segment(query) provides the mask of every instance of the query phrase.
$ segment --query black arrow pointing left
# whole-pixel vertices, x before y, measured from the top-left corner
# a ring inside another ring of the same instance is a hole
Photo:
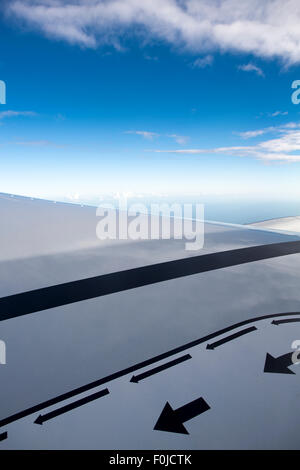
[[[199,415],[210,409],[210,407],[202,397],[201,397],[175,410],[171,406],[168,401],[166,404],[154,428],[156,430],[185,434],[189,434],[185,427],[183,423],[190,420]]]
[[[133,375],[130,381],[130,382],[135,383],[137,383],[142,380],[172,367],[192,358],[190,354],[188,354],[181,357],[157,367],[145,372],[138,375]]]
[[[103,390],[101,390],[101,391],[88,396],[84,398],[71,403],[65,406],[48,413],[43,415],[39,415],[38,417],[34,422],[41,425],[46,421],[47,421],[67,412],[68,412],[85,404],[95,400],[108,394],[109,394],[109,390],[107,388]]]
[[[264,371],[266,373],[272,373],[291,374],[295,374],[291,369],[290,371],[289,366],[293,365],[292,357],[293,353],[294,352],[291,352],[284,355],[280,356],[276,358],[271,355],[272,354],[267,353],[265,362]]]
[[[277,320],[273,320],[271,323],[275,325],[285,324],[287,323],[300,322],[300,319],[296,319],[292,318],[290,319],[285,319]]]
[[[231,341],[237,338],[249,333],[257,330],[258,329],[254,326],[253,326],[246,329],[239,331],[238,332],[231,335],[213,343],[209,344],[207,344],[206,349],[208,349],[212,350],[219,346]]]

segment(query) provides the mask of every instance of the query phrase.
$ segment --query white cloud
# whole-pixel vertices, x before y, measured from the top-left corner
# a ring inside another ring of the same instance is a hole
[[[46,140],[37,140],[35,141],[17,141],[12,143],[14,144],[24,146],[34,146],[32,147],[39,146],[52,146],[58,148],[62,148],[66,146],[58,144],[57,144],[54,142],[53,142]]]
[[[238,133],[239,136],[245,139],[256,137],[262,135],[266,132],[264,129],[259,129],[261,130],[247,131]]]
[[[255,145],[245,146],[234,146],[210,148],[209,149],[201,148],[186,149],[164,150],[154,150],[155,152],[162,153],[170,153],[191,155],[202,154],[215,154],[245,157],[253,157],[264,161],[273,162],[300,162],[300,122],[293,122],[282,126],[266,128],[266,129],[259,131],[248,131],[243,134],[248,134],[256,132],[256,135],[261,135],[267,132],[276,132],[278,137],[271,139],[265,140]]]
[[[130,131],[125,131],[126,134],[132,134],[139,135],[147,139],[151,140],[155,137],[159,136],[159,134],[152,132],[146,131],[132,130],[128,130]]]
[[[288,115],[288,112],[286,111],[284,112],[280,111],[276,111],[270,114],[271,117],[283,116]]]
[[[28,116],[34,116],[38,115],[34,112],[30,111],[21,111],[8,110],[0,112],[0,119],[3,119],[11,117]]]
[[[135,0],[12,0],[7,3],[6,10],[15,18],[20,19],[30,27],[41,31],[49,37],[88,47],[97,47],[102,44],[109,44],[118,49],[122,48],[121,42],[127,32],[132,35],[137,31],[137,36],[143,44],[145,39],[162,39],[174,46],[187,48],[194,53],[200,52],[206,54],[215,50],[224,51],[236,51],[265,58],[281,58],[286,65],[300,63],[300,0],[221,0]]]
[[[196,59],[192,64],[193,67],[196,68],[204,68],[208,66],[212,65],[214,59],[212,55],[206,55],[206,56],[199,58]]]
[[[245,139],[253,138],[259,136],[269,133],[274,132],[283,133],[288,129],[294,129],[299,127],[299,123],[295,122],[290,122],[288,123],[276,126],[270,126],[265,128],[248,131],[234,133]]]
[[[145,54],[147,55],[144,55],[144,58],[149,61],[155,61],[157,62],[159,60],[157,56],[153,56],[149,55]]]
[[[264,73],[262,70],[262,69],[251,63],[249,63],[247,64],[238,66],[238,69],[247,72],[254,72],[258,75],[264,77]]]
[[[80,196],[82,196],[78,193],[72,193],[74,194],[70,194],[66,196],[66,198],[72,201],[78,201],[80,200]]]
[[[189,138],[187,136],[183,136],[175,134],[170,134],[166,136],[169,137],[173,139],[179,144],[183,145],[184,144],[188,141]]]
[[[159,134],[154,132],[138,130],[130,130],[123,132],[126,134],[132,134],[141,136],[146,139],[151,140],[152,140],[156,137],[160,137],[164,135],[165,134]],[[186,136],[179,135],[174,133],[175,134],[167,134],[164,136],[174,139],[177,143],[182,145],[186,143],[187,142],[189,138]]]

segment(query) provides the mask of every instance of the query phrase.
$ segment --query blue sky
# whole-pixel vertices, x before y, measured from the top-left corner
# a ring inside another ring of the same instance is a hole
[[[300,78],[299,33],[291,27],[300,17],[300,11],[295,2],[288,2],[298,10],[288,16],[285,12],[286,2],[276,1],[281,24],[276,31],[276,17],[269,10],[258,12],[261,16],[253,19],[249,13],[253,7],[236,12],[236,18],[230,17],[235,0],[225,0],[219,10],[211,10],[208,2],[199,0],[196,4],[203,7],[198,23],[192,23],[196,17],[194,0],[150,2],[145,1],[145,10],[133,0],[115,1],[52,1],[20,0],[3,3],[0,29],[2,40],[0,44],[0,79],[7,83],[7,103],[0,106],[0,142],[1,162],[0,191],[49,198],[87,198],[110,192],[124,192],[161,194],[234,195],[251,197],[299,199],[300,193],[300,107],[291,102],[291,83]],[[213,26],[207,37],[199,35],[204,14]],[[249,29],[241,27],[237,39],[235,35],[237,21],[246,23]],[[218,25],[228,23],[228,31],[219,34]],[[280,35],[284,29],[290,42],[286,45]],[[163,11],[162,5],[173,9],[173,17]],[[119,11],[126,7],[125,20]],[[257,29],[252,35],[251,20]],[[274,53],[273,42],[279,41]]]

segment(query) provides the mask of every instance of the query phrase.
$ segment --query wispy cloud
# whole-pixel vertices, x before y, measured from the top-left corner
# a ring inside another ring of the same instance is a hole
[[[212,154],[227,155],[245,157],[251,157],[269,162],[300,162],[300,122],[292,122],[285,125],[276,127],[271,127],[258,131],[250,131],[243,133],[249,137],[255,137],[254,132],[256,135],[262,135],[268,132],[276,132],[278,137],[262,141],[258,144],[245,146],[233,146],[209,148],[176,149],[174,150],[154,150],[154,152],[163,153],[172,153],[185,155],[208,154]]]
[[[174,139],[177,143],[182,145],[186,143],[189,139],[189,137],[175,134],[168,134],[167,137]]]
[[[130,131],[125,131],[125,134],[132,134],[139,135],[145,138],[146,139],[152,140],[154,137],[158,137],[160,135],[154,132],[147,131],[133,130],[128,130]]]
[[[48,140],[38,140],[34,141],[17,141],[12,143],[16,145],[27,146],[31,146],[35,147],[40,146],[44,146],[42,147],[48,146],[52,147],[61,148],[65,147],[65,145],[59,144],[56,143]]]
[[[153,140],[154,138],[161,137],[167,137],[175,140],[175,142],[181,145],[186,144],[189,139],[189,137],[181,135],[175,134],[160,134],[155,132],[136,130],[130,130],[123,132],[126,134],[132,134],[140,136],[148,140]]]
[[[32,111],[21,111],[7,110],[5,111],[0,112],[0,120],[1,120],[12,117],[29,116],[29,117],[38,115],[36,113]]]
[[[245,72],[254,72],[258,75],[262,77],[264,77],[265,76],[263,71],[262,70],[262,69],[255,65],[251,63],[247,63],[249,64],[240,65],[239,64],[238,69]]]
[[[280,111],[276,111],[274,112],[269,114],[271,118],[272,117],[283,116],[288,115],[288,112],[286,111],[284,112]]]
[[[267,131],[263,129],[259,129],[261,130],[257,130],[241,132],[237,133],[239,136],[245,139],[247,139],[259,136],[265,134]]]
[[[284,133],[286,130],[291,129],[295,129],[299,127],[299,123],[294,122],[290,122],[288,123],[276,126],[270,126],[265,128],[253,130],[242,132],[235,132],[234,134],[238,135],[243,138],[246,139],[257,137],[268,133]]]
[[[192,63],[192,67],[195,68],[200,68],[202,69],[213,64],[214,59],[212,55],[206,55],[206,56],[198,58]]]
[[[185,47],[193,52],[206,54],[213,51],[236,51],[264,58],[281,58],[286,65],[300,63],[300,9],[299,0],[245,0],[241,2],[237,0],[189,0],[113,0],[107,1],[97,0],[11,0],[6,7],[8,13],[51,38],[64,40],[70,43],[92,48],[109,44],[118,49],[122,49],[121,41],[129,35],[123,33],[130,31],[131,37],[136,31],[136,36],[141,43],[146,39],[161,39],[178,48]]]
[[[66,116],[60,113],[59,113],[55,115],[55,120],[58,121],[64,121],[66,120]]]
[[[149,61],[153,61],[157,62],[159,60],[157,56],[154,56],[146,54],[145,56],[144,54],[144,58]]]

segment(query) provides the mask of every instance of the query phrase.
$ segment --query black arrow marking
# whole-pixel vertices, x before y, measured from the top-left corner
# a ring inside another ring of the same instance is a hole
[[[0,436],[0,442],[7,439],[8,435],[7,432],[3,432],[5,433],[1,433]]]
[[[109,390],[107,388],[105,389],[81,399],[71,403],[65,406],[48,413],[43,415],[39,415],[37,419],[34,422],[41,425],[46,421],[50,420],[60,415],[68,412],[72,410],[102,397],[108,394],[109,394]]]
[[[292,358],[293,352],[291,352],[276,358],[274,358],[271,354],[267,353],[265,362],[264,371],[266,373],[271,373],[292,374],[296,374],[288,368],[293,364]]]
[[[219,346],[224,344],[237,338],[244,335],[256,330],[258,329],[254,326],[240,331],[236,333],[222,339],[213,343],[207,345],[206,349],[208,349],[212,350]]]
[[[189,354],[186,355],[181,357],[150,370],[135,376],[134,374],[129,382],[137,383],[142,380],[167,369],[172,367],[183,362],[192,358],[193,357]]]
[[[201,397],[181,407],[174,411],[168,402],[167,402],[154,428],[156,430],[178,433],[185,434],[189,434],[185,427],[183,423],[190,420],[199,415],[210,409],[210,407],[202,397]]]
[[[300,322],[300,319],[283,319],[281,320],[273,320],[271,323],[275,325],[277,325],[287,323],[296,322]]]
[[[162,360],[198,345],[206,342],[215,337],[226,333],[242,326],[255,322],[272,318],[295,315],[296,316],[300,315],[300,312],[290,312],[288,313],[282,313],[270,314],[252,318],[243,321],[222,329],[218,331],[197,339],[151,358],[136,364],[84,385],[65,393],[14,414],[0,420],[0,428],[6,425],[58,403],[77,395],[129,374]]]
[[[243,248],[196,256],[117,272],[61,284],[0,298],[0,321],[77,302],[111,294],[165,281],[219,269],[272,258],[284,256],[300,252],[300,241],[291,241]]]

